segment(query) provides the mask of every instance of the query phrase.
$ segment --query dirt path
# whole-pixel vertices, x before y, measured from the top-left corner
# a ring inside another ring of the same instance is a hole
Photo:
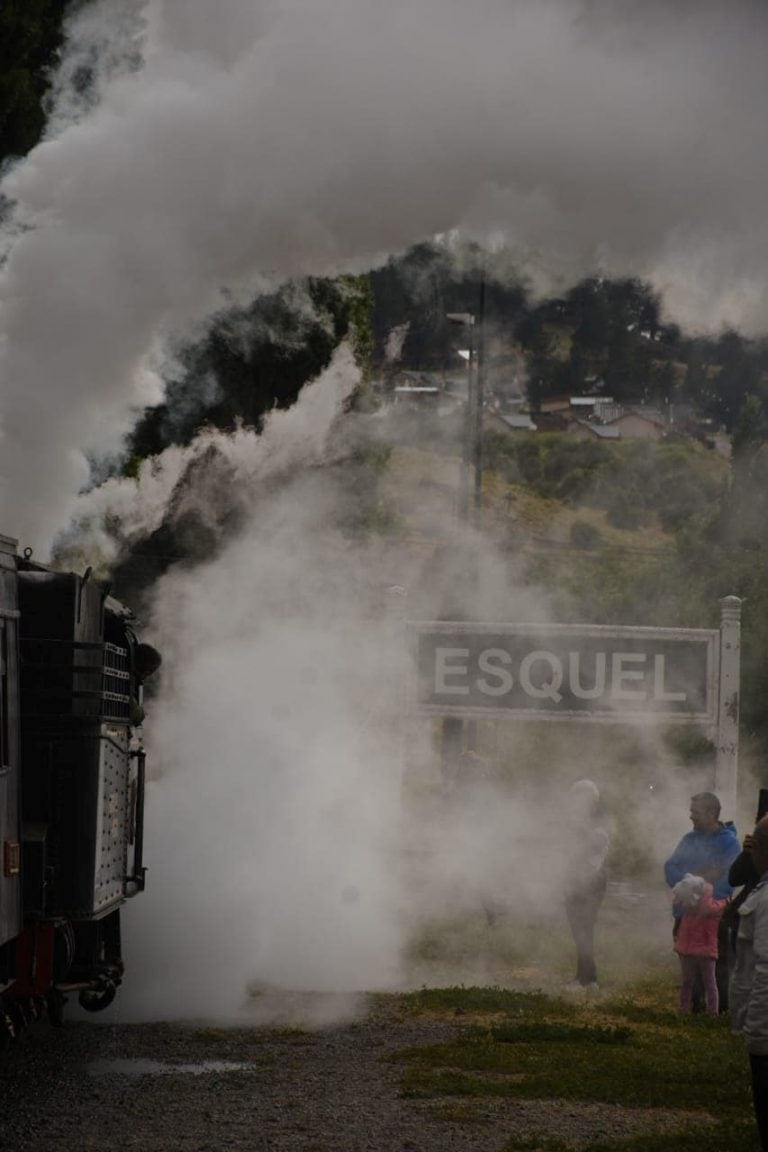
[[[243,1149],[272,1152],[501,1152],[511,1136],[541,1131],[573,1140],[575,1148],[589,1138],[615,1139],[680,1123],[674,1113],[555,1101],[483,1100],[468,1108],[460,1100],[408,1100],[400,1095],[401,1066],[386,1057],[408,1046],[444,1041],[467,1021],[413,1019],[390,1006],[345,1025],[311,1031],[286,1028],[230,1030],[162,1025],[103,1025],[75,1021],[56,1031],[41,1023],[0,1059],[3,1088],[0,1106],[0,1136],[3,1152],[115,1152],[123,1148],[155,1152],[228,1152]]]

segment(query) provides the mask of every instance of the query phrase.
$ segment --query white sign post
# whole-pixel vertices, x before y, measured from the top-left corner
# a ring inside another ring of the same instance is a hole
[[[742,601],[733,595],[721,600],[721,626],[718,713],[715,743],[716,747],[715,790],[721,800],[723,808],[731,817],[735,812],[737,790],[740,677],[740,626]]]
[[[708,731],[716,747],[715,787],[725,808],[732,810],[736,796],[738,733],[740,599],[731,596],[721,601],[722,614],[720,630],[632,627],[434,622],[409,624],[415,658],[416,683],[411,694],[419,711],[445,717],[468,718],[505,716],[541,720],[594,721],[627,723],[647,721],[694,724]]]

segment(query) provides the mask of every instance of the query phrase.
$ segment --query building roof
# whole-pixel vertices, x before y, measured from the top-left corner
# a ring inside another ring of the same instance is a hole
[[[546,397],[541,400],[540,409],[543,412],[553,412],[570,409],[570,395],[561,394],[553,396]]]
[[[527,415],[515,415],[503,413],[497,410],[490,410],[488,415],[491,415],[513,430],[524,430],[537,431],[537,424]]]
[[[621,414],[614,417],[606,423],[615,424],[622,420],[633,416],[654,424],[663,428],[667,427],[668,422],[664,416],[656,410],[639,408],[625,408]]]
[[[583,428],[587,430],[599,439],[620,439],[620,431],[618,427],[615,427],[615,422],[613,425],[599,424],[584,420],[575,420],[572,426]]]

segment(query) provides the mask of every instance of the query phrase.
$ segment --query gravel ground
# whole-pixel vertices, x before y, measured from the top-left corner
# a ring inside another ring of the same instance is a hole
[[[103,1152],[134,1148],[150,1152],[296,1152],[500,1152],[510,1136],[544,1132],[569,1140],[574,1148],[596,1137],[616,1143],[633,1134],[677,1127],[685,1119],[680,1113],[561,1101],[457,1100],[407,1100],[399,1094],[401,1066],[385,1057],[408,1046],[441,1042],[466,1025],[467,1021],[415,1019],[390,1006],[366,1013],[346,1024],[309,1030],[269,1026],[235,1030],[162,1024],[132,1025],[73,1021],[56,1031],[42,1021],[0,1058],[3,1089],[0,1101],[0,1146],[4,1152]]]

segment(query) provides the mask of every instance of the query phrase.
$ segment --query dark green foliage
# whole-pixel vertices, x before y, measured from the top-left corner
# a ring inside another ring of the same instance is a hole
[[[524,1014],[529,1018],[531,1014],[543,1015],[557,1007],[558,1010],[569,1007],[540,992],[519,992],[494,986],[462,986],[423,988],[404,997],[404,1004],[416,1013],[425,1012],[492,1013],[505,1012],[511,1015]]]
[[[508,1043],[515,1044],[537,1042],[568,1043],[577,1043],[588,1042],[619,1045],[627,1043],[632,1038],[632,1030],[625,1027],[609,1026],[575,1025],[560,1023],[535,1024],[531,1023],[515,1023],[492,1027],[490,1031],[492,1039],[498,1043]]]
[[[610,281],[591,277],[576,285],[563,299],[547,301],[525,313],[516,325],[515,336],[527,353],[529,399],[534,411],[548,395],[599,391],[618,400],[656,399],[669,394],[671,386],[666,363],[676,352],[679,333],[663,328],[659,320],[659,299],[649,286],[636,279]],[[570,347],[566,358],[554,349],[553,330],[568,335]]]
[[[619,1144],[613,1139],[608,1142],[600,1141],[578,1144],[579,1152],[755,1152],[756,1146],[755,1126],[751,1119],[737,1118],[725,1122],[719,1121],[703,1124],[689,1123],[671,1133],[652,1134],[622,1139]],[[505,1144],[501,1152],[573,1152],[574,1147],[572,1143],[554,1137],[536,1136],[514,1137]]]
[[[719,1113],[749,1110],[750,1102],[743,1049],[738,1039],[729,1034],[726,1021],[716,1021],[717,1028],[701,1029],[683,1022],[666,1033],[637,1031],[621,1043],[619,1051],[596,1036],[573,1039],[531,1038],[527,1043],[496,1042],[490,1030],[480,1034],[470,1032],[448,1043],[410,1050],[402,1055],[409,1065],[402,1081],[405,1095],[418,1098],[436,1095],[475,1095],[533,1099],[555,1095],[560,1099],[586,1100],[640,1107],[670,1107]]]
[[[744,423],[743,410],[750,394],[759,399],[759,414],[754,407],[747,421],[752,422],[755,415],[764,422],[768,397],[768,366],[765,340],[750,341],[730,330],[716,340],[700,338],[688,342],[685,346],[686,373],[681,397],[694,404],[702,416],[709,417],[714,427],[721,425],[730,433]]]
[[[641,492],[636,488],[627,488],[608,494],[605,504],[608,522],[615,528],[630,530],[637,529],[643,521]]]
[[[579,497],[586,493],[600,472],[611,463],[610,447],[595,441],[580,440],[557,433],[545,433],[532,437],[514,437],[501,433],[489,433],[484,438],[484,456],[487,467],[500,473],[502,477],[510,482],[521,482],[542,497],[566,499],[571,503],[579,503]]]
[[[347,322],[350,329],[356,362],[361,371],[363,391],[369,385],[372,371],[375,346],[373,323],[374,296],[370,276],[362,275],[357,277],[349,276],[341,278],[347,304]]]
[[[754,455],[768,439],[768,415],[764,411],[760,398],[753,394],[747,394],[743,404],[732,437],[732,450],[735,466],[740,469],[746,462],[747,469]]]
[[[392,531],[395,527],[394,517],[390,509],[380,498],[380,482],[387,467],[391,450],[388,446],[374,443],[361,443],[340,462],[329,469],[329,474],[337,481],[337,497],[335,505],[335,525],[346,537],[360,539],[371,534]]]
[[[9,157],[25,155],[39,140],[46,120],[44,102],[49,86],[49,70],[53,64],[62,40],[62,19],[69,5],[68,0],[2,0],[0,7],[0,164]]]
[[[659,979],[637,985],[619,998],[586,1004],[509,992],[504,1022],[495,1019],[506,1006],[497,988],[482,996],[483,989],[427,989],[405,998],[415,1011],[433,1012],[450,1009],[462,994],[473,1012],[472,1026],[442,1043],[407,1049],[393,1058],[403,1064],[402,1091],[407,1098],[440,1099],[446,1122],[462,1118],[462,1107],[470,1107],[469,1116],[482,1116],[482,1102],[497,1098],[594,1102],[636,1108],[668,1109],[671,1113],[664,1132],[579,1144],[579,1148],[595,1152],[613,1152],[619,1147],[636,1152],[700,1152],[745,1152],[755,1146],[747,1060],[741,1039],[732,1035],[726,1019],[680,1015],[674,1009],[675,989]],[[509,1152],[564,1152],[573,1145],[564,1139],[543,1134],[514,1135],[504,1147]],[[447,1098],[469,1102],[465,1106],[447,1104]]]
[[[626,441],[613,444],[576,439],[566,434],[550,433],[518,438],[489,432],[484,443],[487,468],[497,471],[507,482],[523,484],[540,496],[562,500],[571,505],[604,509],[613,526],[631,530],[655,516],[669,530],[683,525],[690,517],[707,509],[720,496],[721,476],[708,457],[691,442]]]
[[[354,343],[363,358],[370,356],[369,297],[365,278],[343,278],[337,282],[312,278],[304,285],[290,285],[271,295],[259,297],[250,306],[228,310],[215,321],[205,338],[197,344],[178,350],[178,371],[166,384],[166,402],[146,411],[128,440],[128,460],[158,454],[169,444],[188,444],[204,425],[230,431],[239,425],[260,428],[265,415],[274,408],[291,407],[303,385],[327,368],[333,352],[354,321]]]
[[[661,321],[661,300],[649,285],[635,278],[614,280],[592,277],[579,282],[564,296],[533,305],[525,294],[524,277],[494,271],[500,261],[474,248],[459,251],[424,242],[372,273],[373,300],[374,362],[379,370],[386,370],[384,354],[387,337],[396,326],[409,325],[400,363],[401,367],[442,371],[457,367],[455,349],[466,344],[467,332],[459,334],[446,320],[446,311],[479,312],[481,270],[486,269],[485,318],[500,344],[525,355],[528,399],[535,412],[547,397],[562,393],[595,393],[613,396],[617,401],[644,402],[661,407],[678,408],[682,421],[701,436],[714,433],[721,424],[731,431],[736,425],[748,394],[758,395],[763,410],[768,402],[768,342],[747,340],[731,331],[717,338],[687,338],[676,325]]]
[[[374,362],[378,369],[385,370],[385,350],[388,336],[393,329],[406,324],[408,328],[402,352],[401,367],[440,370],[459,366],[456,349],[467,345],[468,333],[446,319],[447,312],[466,312],[477,315],[480,309],[481,283],[484,276],[485,317],[489,325],[499,325],[511,330],[525,306],[525,292],[520,283],[509,277],[503,279],[495,274],[492,260],[476,246],[469,245],[456,254],[442,244],[422,243],[391,259],[383,267],[372,271]]]
[[[768,552],[768,443],[762,439],[760,426],[746,418],[730,477],[724,463],[690,440],[630,441],[608,444],[574,441],[565,435],[551,434],[517,438],[488,435],[486,460],[506,481],[525,487],[540,495],[604,512],[608,523],[629,533],[640,527],[664,530],[668,537],[651,545],[642,537],[619,546],[607,538],[593,542],[579,520],[573,524],[572,551],[535,555],[528,567],[526,579],[548,591],[559,619],[604,624],[620,623],[675,627],[718,627],[720,599],[731,594],[743,598],[741,731],[762,753],[768,750],[768,570],[763,554]],[[697,763],[711,756],[711,749],[697,749],[690,754]]]
[[[571,526],[570,531],[570,537],[571,541],[575,547],[588,550],[594,548],[599,544],[601,537],[599,530],[596,526],[589,522],[581,520],[575,520]]]
[[[736,332],[728,331],[721,336],[716,345],[716,361],[720,367],[707,397],[707,408],[730,432],[737,423],[747,396],[758,389],[761,372],[753,357],[748,342]]]

